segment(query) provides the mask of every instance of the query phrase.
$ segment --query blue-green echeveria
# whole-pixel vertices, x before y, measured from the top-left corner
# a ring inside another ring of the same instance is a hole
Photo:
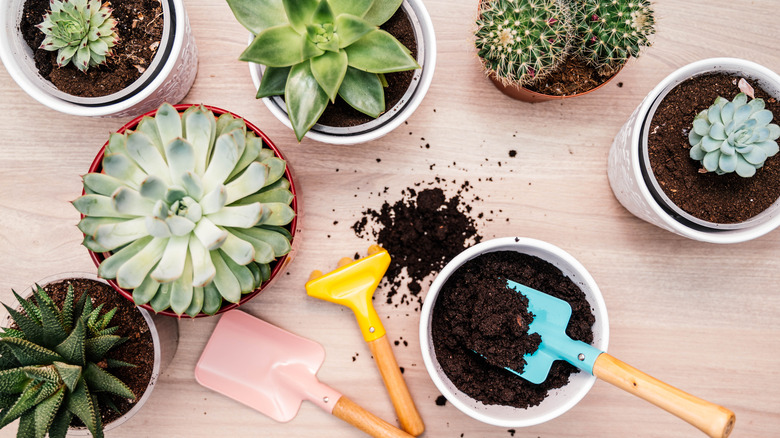
[[[731,102],[723,97],[716,98],[714,104],[696,116],[689,134],[689,142],[691,146],[690,157],[700,162],[706,171],[721,174],[735,172],[742,177],[751,177],[763,166],[766,159],[777,154],[779,148],[776,140],[780,137],[780,126],[772,123],[773,113],[765,108],[765,102],[760,98],[749,101],[746,94],[738,93]]]

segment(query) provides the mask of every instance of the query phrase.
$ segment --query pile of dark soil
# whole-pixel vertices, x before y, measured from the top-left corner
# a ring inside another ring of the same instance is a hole
[[[718,96],[731,100],[740,92],[737,84],[740,77],[723,74],[713,74],[695,77],[680,83],[664,97],[651,121],[648,137],[648,149],[651,169],[662,190],[673,203],[693,216],[710,222],[726,224],[742,222],[764,211],[780,197],[780,156],[769,157],[762,168],[758,169],[755,175],[746,179],[734,173],[719,175],[713,172],[700,172],[701,163],[690,158],[690,146],[688,136],[695,117],[714,103]],[[755,91],[755,97],[764,99],[766,106],[774,115],[773,123],[780,123],[780,102],[762,89],[754,81],[748,80]]]
[[[524,364],[522,355],[536,350],[540,340],[539,335],[528,335],[527,326],[532,320],[527,308],[527,298],[506,288],[506,280],[510,279],[566,301],[572,306],[573,313],[566,331],[571,338],[589,343],[593,341],[592,327],[595,318],[582,290],[552,264],[536,257],[509,251],[486,253],[467,262],[450,277],[441,290],[434,307],[432,323],[432,336],[436,358],[445,373],[455,386],[473,398],[486,404],[497,404],[525,408],[538,405],[547,395],[548,391],[566,385],[571,374],[579,370],[564,361],[555,361],[545,382],[539,385],[531,383],[502,367],[508,366],[520,372]]]
[[[414,303],[420,307],[422,300],[420,295],[423,280],[431,274],[440,271],[444,265],[466,248],[480,241],[481,237],[478,233],[473,219],[468,216],[469,207],[462,204],[461,193],[457,194],[448,199],[441,188],[435,187],[418,191],[413,188],[407,188],[402,192],[403,198],[392,204],[385,202],[379,211],[368,209],[363,212],[363,217],[351,227],[360,238],[370,234],[375,238],[377,243],[388,251],[392,260],[385,279],[390,285],[386,300],[387,304]],[[394,299],[405,279],[411,296],[402,295],[399,302]],[[467,181],[460,189],[464,190],[468,185]]]

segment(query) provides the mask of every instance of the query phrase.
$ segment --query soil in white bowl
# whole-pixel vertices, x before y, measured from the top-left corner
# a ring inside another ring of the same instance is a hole
[[[572,315],[566,333],[573,339],[592,344],[595,317],[583,291],[556,267],[540,258],[511,251],[500,251],[484,254],[471,260],[455,271],[442,288],[434,306],[432,321],[432,337],[436,358],[446,375],[457,388],[476,400],[488,405],[501,405],[525,408],[538,405],[547,397],[550,390],[567,385],[570,374],[578,372],[577,368],[563,361],[555,361],[545,382],[539,385],[531,383],[504,368],[505,365],[520,372],[523,364],[522,355],[536,350],[540,340],[538,335],[529,335],[517,322],[519,316],[526,328],[532,317],[528,312],[526,299],[519,294],[506,288],[506,280],[512,280],[562,299],[572,306]]]

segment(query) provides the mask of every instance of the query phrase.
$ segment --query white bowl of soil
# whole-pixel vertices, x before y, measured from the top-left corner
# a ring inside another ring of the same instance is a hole
[[[122,17],[123,22],[118,25],[120,40],[105,65],[91,68],[84,74],[70,64],[62,68],[51,67],[49,57],[56,52],[47,52],[37,48],[33,49],[25,39],[25,35],[37,20],[43,21],[43,15],[27,17],[25,11],[27,0],[6,0],[0,7],[0,59],[12,78],[26,93],[47,107],[70,115],[101,117],[118,117],[135,116],[157,108],[163,102],[178,103],[187,95],[197,74],[197,50],[184,5],[182,0],[160,0],[158,12],[154,8],[146,13],[135,10],[136,6],[127,2],[114,6],[116,18]],[[153,31],[138,33],[137,29],[153,29],[162,27],[160,39],[146,46],[149,41],[140,44],[141,39]],[[128,79],[117,79],[121,76],[134,77],[133,70],[141,75],[127,84]],[[62,92],[54,82],[73,90]],[[33,10],[40,12],[40,6],[28,6]],[[43,39],[42,33],[36,38]]]
[[[491,287],[504,284],[509,279],[559,297],[572,304],[573,312],[567,332],[573,338],[588,342],[599,350],[607,351],[609,334],[607,312],[602,296],[594,280],[581,264],[569,254],[554,245],[530,238],[509,237],[495,239],[478,244],[464,251],[447,264],[433,282],[426,296],[422,309],[420,325],[421,348],[426,369],[437,388],[447,400],[464,413],[482,422],[501,427],[524,427],[546,422],[563,414],[579,402],[595,383],[595,377],[561,361],[555,361],[546,381],[540,385],[535,385],[504,369],[491,365],[461,342],[460,335],[465,332],[459,317],[450,317],[471,308],[477,309],[497,298],[487,296]],[[483,319],[492,319],[505,312],[514,319],[515,309],[494,310]],[[466,298],[457,309],[458,301]],[[499,274],[504,280],[495,281]]]
[[[380,27],[388,31],[411,50],[421,68],[409,71],[385,74],[389,85],[385,90],[386,111],[374,120],[350,107],[338,97],[335,104],[329,104],[319,121],[306,133],[305,137],[324,143],[345,145],[369,142],[387,134],[399,126],[410,117],[421,103],[431,84],[435,67],[437,50],[433,24],[425,6],[421,0],[404,0],[395,15]],[[292,129],[283,96],[272,96],[261,99],[266,106],[279,121]],[[249,62],[250,72],[255,88],[259,89],[265,66]],[[249,43],[255,38],[250,36]]]
[[[735,243],[757,238],[780,226],[780,177],[780,155],[769,157],[764,165],[753,177],[743,178],[733,173],[724,175],[697,173],[701,165],[690,158],[686,131],[698,112],[708,108],[719,94],[731,101],[739,91],[739,80],[744,79],[753,85],[757,97],[763,97],[769,109],[780,114],[780,75],[756,63],[736,58],[713,58],[694,62],[678,69],[665,78],[647,95],[615,137],[609,155],[608,175],[611,188],[618,201],[635,216],[664,229],[691,239],[713,243]],[[776,113],[772,123],[778,124],[780,119]],[[675,126],[683,122],[685,127]]]

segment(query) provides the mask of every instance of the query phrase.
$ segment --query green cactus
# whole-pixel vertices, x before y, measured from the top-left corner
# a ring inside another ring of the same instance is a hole
[[[575,17],[577,41],[575,51],[602,74],[612,74],[624,65],[629,57],[638,57],[642,47],[650,45],[649,36],[655,33],[655,18],[649,0],[569,0]]]
[[[201,106],[193,106],[181,114],[169,104],[163,104],[153,117],[145,117],[132,133],[111,135],[102,162],[104,173],[90,173],[83,177],[86,195],[74,200],[73,205],[84,216],[78,227],[85,235],[83,244],[94,252],[114,252],[99,265],[98,273],[102,278],[115,279],[121,288],[132,289],[135,305],[149,304],[157,312],[170,308],[179,315],[214,314],[221,307],[223,299],[235,303],[270,278],[270,263],[289,252],[291,235],[283,226],[289,224],[295,216],[289,182],[284,176],[286,163],[263,145],[263,141],[247,128],[243,119],[224,114],[217,119],[211,111]]]
[[[111,15],[112,11],[107,3],[101,5],[100,0],[50,0],[51,12],[46,14],[43,21],[37,26],[46,36],[39,48],[51,51],[59,51],[56,58],[59,67],[63,67],[72,61],[75,66],[82,72],[86,72],[89,67],[96,66],[103,63],[117,42],[118,37],[115,31],[116,21]]]
[[[479,56],[487,70],[505,82],[526,85],[546,76],[563,62],[569,50],[573,28],[568,7],[557,0],[493,0],[483,2],[477,21],[476,44]]]
[[[748,102],[748,97],[743,93],[738,93],[731,102],[722,97],[716,98],[714,104],[696,116],[688,136],[691,147],[690,157],[700,162],[705,170],[722,174],[735,172],[742,177],[751,177],[763,166],[766,159],[777,154],[779,148],[776,140],[780,137],[780,126],[771,123],[773,118],[772,112],[766,109],[763,99],[754,99]]]
[[[111,395],[135,400],[133,392],[107,369],[134,365],[104,357],[113,348],[127,339],[114,334],[118,327],[108,327],[116,309],[101,314],[103,304],[94,308],[90,297],[85,292],[75,301],[73,287],[69,284],[63,306],[59,308],[44,289],[36,285],[34,300],[26,301],[13,292],[22,307],[23,313],[4,305],[16,324],[17,328],[5,328],[0,337],[0,429],[16,419],[20,419],[17,438],[42,438],[48,433],[51,438],[65,437],[72,418],[76,417],[83,422],[94,437],[103,437],[99,404],[114,406]]]
[[[240,60],[267,65],[256,98],[284,95],[288,115],[299,142],[317,121],[330,101],[334,102],[337,95],[358,111],[375,118],[385,111],[384,91],[381,74],[420,68],[408,49],[392,36],[377,27],[392,17],[401,4],[400,0],[226,0],[237,20],[257,37],[242,54]]]

